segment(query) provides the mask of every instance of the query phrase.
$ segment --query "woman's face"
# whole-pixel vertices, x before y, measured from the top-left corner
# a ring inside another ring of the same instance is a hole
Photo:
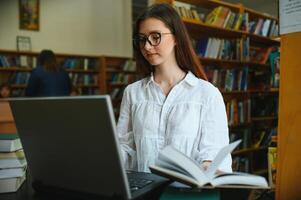
[[[167,61],[175,58],[174,46],[176,45],[174,36],[171,32],[165,25],[163,22],[155,18],[149,18],[141,22],[139,29],[139,46],[142,53],[145,58],[150,64],[155,66],[157,65],[161,65],[167,62]]]

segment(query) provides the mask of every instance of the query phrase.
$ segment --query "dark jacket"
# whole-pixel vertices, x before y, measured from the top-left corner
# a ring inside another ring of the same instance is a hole
[[[27,89],[26,87],[25,95],[31,97],[37,97],[58,96],[65,96],[70,95],[71,89],[71,82],[67,72],[65,70],[61,69],[60,71],[56,72],[51,72],[45,71],[43,67],[39,66],[33,70],[29,79]]]

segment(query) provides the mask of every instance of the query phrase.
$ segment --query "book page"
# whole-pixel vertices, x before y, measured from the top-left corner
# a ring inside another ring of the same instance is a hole
[[[268,185],[265,179],[265,178],[258,176],[248,174],[244,174],[240,173],[242,174],[230,174],[218,177],[211,181],[211,183],[213,186],[229,184],[227,185],[244,185],[255,186],[263,188],[268,188]]]
[[[215,175],[215,173],[220,165],[229,153],[231,153],[238,145],[241,141],[242,140],[238,140],[222,148],[218,153],[208,168],[205,172],[205,174],[209,179],[213,179]]]
[[[158,166],[162,167],[166,169],[168,169],[181,173],[190,177],[192,177],[187,171],[183,169],[179,166],[163,160],[158,159],[155,164]]]
[[[188,157],[181,152],[171,146],[166,146],[159,154],[159,159],[164,160],[162,161],[168,162],[172,165],[178,166],[181,169],[179,170],[184,170],[188,172],[191,176],[192,177],[199,182],[200,185],[204,185],[204,184],[208,183],[208,179],[202,170],[200,166],[199,166],[193,161]]]
[[[178,172],[161,167],[157,166],[149,166],[151,172],[173,180],[178,181],[185,184],[189,185],[193,187],[198,186],[196,187],[200,187],[203,185],[198,182],[198,181],[191,177]]]

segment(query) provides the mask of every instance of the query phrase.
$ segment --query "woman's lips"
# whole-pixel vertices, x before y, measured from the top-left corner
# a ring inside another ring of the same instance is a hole
[[[151,57],[149,58],[159,55],[156,53],[149,53],[151,54],[147,54],[146,53],[147,57]]]

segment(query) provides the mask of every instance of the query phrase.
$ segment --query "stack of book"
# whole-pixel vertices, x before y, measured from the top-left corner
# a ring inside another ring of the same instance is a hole
[[[22,184],[26,178],[26,172],[27,164],[22,147],[20,140],[17,134],[8,133],[8,134],[0,133],[0,193],[4,193],[13,192],[17,191]]]

